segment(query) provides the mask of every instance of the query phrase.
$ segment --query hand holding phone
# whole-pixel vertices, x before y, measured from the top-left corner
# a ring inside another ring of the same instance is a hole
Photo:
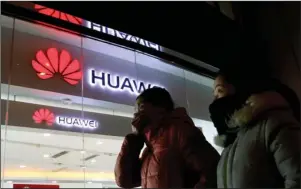
[[[145,128],[150,122],[149,118],[143,113],[141,112],[139,112],[134,114],[134,117],[132,121],[132,127],[134,132],[142,133]]]

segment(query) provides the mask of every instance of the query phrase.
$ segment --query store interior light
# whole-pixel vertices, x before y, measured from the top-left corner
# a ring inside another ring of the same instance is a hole
[[[44,137],[48,137],[52,135],[49,133],[44,133]]]
[[[45,158],[49,158],[51,156],[48,154],[44,154],[43,157]]]
[[[102,141],[98,141],[97,144],[98,145],[100,145],[104,143]]]
[[[68,98],[64,98],[62,99],[61,99],[63,104],[69,105],[72,104],[72,99]]]
[[[79,152],[82,154],[85,154],[87,152],[83,150]]]
[[[87,184],[92,184],[92,182],[90,181],[88,181]]]
[[[20,165],[20,168],[26,168],[26,166],[24,165]]]
[[[92,158],[91,163],[95,163],[96,161],[97,160],[93,159]]]

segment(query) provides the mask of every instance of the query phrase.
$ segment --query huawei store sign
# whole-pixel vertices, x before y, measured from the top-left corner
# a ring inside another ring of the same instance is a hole
[[[76,117],[68,117],[60,115],[55,116],[51,111],[45,108],[41,108],[41,109],[35,111],[32,117],[34,122],[37,124],[40,124],[45,123],[49,126],[51,126],[55,123],[58,125],[71,128],[72,127],[82,128],[85,129],[96,129],[98,126],[98,122],[95,120],[78,118]]]
[[[82,78],[83,74],[81,65],[77,59],[73,59],[70,53],[66,49],[61,50],[54,48],[50,48],[45,51],[39,50],[36,54],[35,59],[32,60],[32,67],[36,72],[37,75],[40,79],[45,80],[50,79],[57,75],[58,75],[66,82],[71,85],[77,85]],[[135,79],[114,74],[107,72],[101,71],[94,69],[88,69],[87,82],[91,87],[97,86],[101,89],[108,89],[112,91],[128,92],[132,94],[137,95],[146,89],[160,85],[139,81]]]
[[[146,40],[126,33],[117,30],[91,22],[75,16],[50,8],[36,4],[35,3],[34,8],[35,10],[40,13],[46,15],[62,20],[73,23],[73,24],[80,25],[84,26],[92,30],[99,32],[119,38],[128,41],[147,47],[153,49],[157,51],[160,51],[160,47],[159,45]]]
[[[74,24],[81,25],[83,20],[81,18],[59,11],[43,6],[36,4],[34,5],[34,9],[38,11],[39,13],[43,14],[56,18],[73,23]]]
[[[64,50],[60,51],[58,49],[54,48],[49,48],[48,50],[44,52],[45,51],[39,50],[36,54],[36,59],[32,60],[32,65],[33,69],[37,72],[37,76],[41,79],[48,79],[52,78],[56,74],[60,74],[64,81],[65,81],[71,85],[75,85],[78,84],[82,77],[82,73],[80,64],[78,60],[76,59],[72,59],[71,55],[68,51]]]
[[[111,28],[94,23],[89,21],[86,21],[86,27],[95,31],[110,35],[121,39],[135,43],[155,50],[160,51],[160,47],[159,45],[146,40],[129,34],[116,30]]]

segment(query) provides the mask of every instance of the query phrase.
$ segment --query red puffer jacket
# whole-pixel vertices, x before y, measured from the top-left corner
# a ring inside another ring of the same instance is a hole
[[[185,108],[176,108],[158,127],[151,127],[150,136],[146,142],[147,146],[140,159],[139,155],[144,143],[144,139],[138,135],[130,134],[126,136],[119,155],[116,162],[115,169],[115,177],[117,185],[123,188],[130,188],[142,186],[142,188],[216,188],[216,170],[220,155],[206,140],[202,133],[194,124],[192,120],[187,114]]]

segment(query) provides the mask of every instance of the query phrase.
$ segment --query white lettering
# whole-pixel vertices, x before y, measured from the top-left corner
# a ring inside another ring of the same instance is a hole
[[[159,45],[145,40],[131,35],[123,32],[118,31],[114,29],[103,26],[100,25],[89,21],[86,21],[86,27],[87,27],[93,30],[107,34],[120,38],[125,40],[130,41],[134,43],[137,43],[143,46],[145,46],[154,49],[158,51],[160,51],[160,47]]]
[[[159,85],[147,83],[126,77],[122,77],[117,75],[113,75],[109,73],[103,72],[96,72],[95,70],[91,69],[88,74],[88,83],[93,86],[100,86],[101,88],[105,88],[109,89],[113,91],[127,91],[132,94],[138,95],[145,90],[156,86],[159,87]]]
[[[107,28],[108,34],[114,36],[116,36],[115,31],[115,30],[111,28]]]
[[[75,127],[87,129],[96,129],[98,126],[98,122],[94,120],[86,119],[84,119],[73,117],[57,116],[56,119],[56,123],[59,125],[67,127]]]
[[[93,23],[89,25],[92,25],[92,29],[97,31],[101,32],[101,29],[99,24],[98,24]]]

